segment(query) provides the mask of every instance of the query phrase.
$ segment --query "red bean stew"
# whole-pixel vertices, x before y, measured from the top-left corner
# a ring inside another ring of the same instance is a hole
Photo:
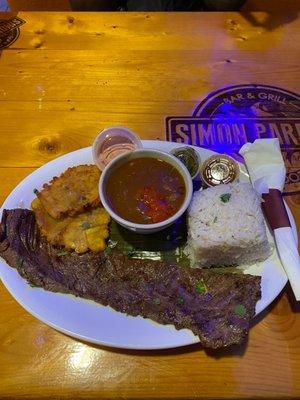
[[[176,213],[180,208],[186,196],[186,190],[184,180],[182,176],[175,167],[161,159],[142,157],[130,160],[113,170],[107,179],[105,187],[106,196],[109,203],[114,212],[124,219],[134,223],[147,224],[155,223],[163,221]]]

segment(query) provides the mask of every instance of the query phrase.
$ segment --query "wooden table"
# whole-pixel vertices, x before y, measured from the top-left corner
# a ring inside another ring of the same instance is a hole
[[[189,115],[198,101],[211,91],[225,85],[256,82],[279,86],[297,92],[300,88],[299,52],[300,48],[300,22],[295,12],[270,16],[263,13],[241,15],[237,13],[128,14],[106,13],[31,13],[18,14],[26,23],[20,28],[20,38],[1,53],[0,60],[0,184],[2,201],[20,180],[46,162],[62,154],[90,145],[97,132],[104,126],[118,124],[130,127],[146,139],[165,139],[165,117],[171,115]],[[0,287],[0,398],[135,398],[183,399],[192,398],[276,398],[300,398],[300,306],[295,303],[289,288],[255,321],[246,346],[213,354],[202,350],[198,345],[165,351],[125,351],[90,345],[66,336],[43,324],[22,309],[1,284]],[[300,213],[296,198],[291,204],[300,226]],[[0,19],[9,17],[2,14]]]

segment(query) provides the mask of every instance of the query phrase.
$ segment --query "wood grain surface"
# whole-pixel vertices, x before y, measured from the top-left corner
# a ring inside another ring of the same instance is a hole
[[[287,11],[283,14],[251,13],[86,13],[18,13],[24,21],[19,39],[0,54],[0,201],[2,202],[19,181],[44,163],[70,151],[90,145],[99,130],[106,126],[116,124],[128,126],[145,139],[165,139],[165,117],[169,115],[190,115],[197,102],[214,89],[227,85],[256,82],[279,86],[297,92],[300,88],[300,22],[296,10]],[[289,286],[263,314],[253,322],[248,342],[245,346],[213,353],[204,351],[197,345],[172,350],[145,352],[116,350],[90,345],[68,337],[48,327],[23,310],[2,285],[0,285],[0,398],[49,398],[162,399],[231,398],[256,399],[260,398],[295,399],[300,398],[300,306],[295,303]],[[289,202],[300,227],[299,199],[295,198]]]

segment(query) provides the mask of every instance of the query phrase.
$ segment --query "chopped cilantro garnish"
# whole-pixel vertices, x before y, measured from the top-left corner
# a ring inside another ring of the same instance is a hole
[[[201,294],[205,294],[207,292],[207,288],[203,280],[201,280],[197,282],[196,287],[197,292]]]
[[[154,302],[156,305],[160,305],[161,304],[161,300],[158,298],[154,298]]]
[[[33,288],[37,288],[38,286],[32,283],[29,283],[29,285]]]
[[[229,200],[231,196],[231,194],[229,193],[224,193],[226,194],[222,194],[220,197],[221,201],[224,203],[230,202],[229,201]]]
[[[179,305],[183,305],[184,303],[184,299],[181,297],[180,296],[177,300],[177,304]]]
[[[241,317],[245,316],[246,312],[246,310],[245,306],[241,304],[237,304],[234,308],[234,312],[237,316]]]
[[[33,192],[36,196],[37,194],[38,196],[39,190],[35,188],[33,191]]]
[[[91,229],[91,226],[89,222],[88,221],[84,221],[81,225],[81,227],[85,230],[89,229],[90,227]]]
[[[69,254],[69,252],[67,251],[63,251],[65,250],[59,252],[58,251],[57,256],[64,256]]]
[[[213,221],[215,224],[217,221],[217,216],[216,216]]]

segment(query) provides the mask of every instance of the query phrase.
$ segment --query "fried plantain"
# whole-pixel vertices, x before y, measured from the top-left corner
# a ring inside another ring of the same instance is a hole
[[[96,207],[101,204],[100,202],[98,190],[98,185],[100,177],[100,170],[94,165],[81,165],[69,168],[58,177],[54,177],[50,182],[43,185],[43,189],[39,192],[37,192],[37,196],[45,209],[50,216],[55,219],[59,219],[66,216],[73,216],[82,212],[87,208]]]
[[[73,217],[65,217],[59,220],[52,218],[47,212],[38,198],[37,198],[32,202],[31,206],[35,214],[37,223],[41,232],[46,238],[49,243],[60,247],[64,247],[69,250],[74,250],[78,253],[83,253],[89,250],[96,252],[104,250],[106,246],[105,241],[109,234],[108,231],[108,225],[111,218],[104,208],[100,207],[87,211]]]
[[[66,217],[59,220],[53,218],[47,212],[38,198],[36,198],[31,202],[31,207],[34,212],[36,220],[42,235],[46,237],[48,242],[51,244],[61,246],[59,245],[63,245],[62,235],[67,226],[72,222],[72,217]]]
[[[79,253],[83,253],[89,250],[89,249],[95,252],[101,251],[105,249],[105,240],[108,236],[108,224],[110,220],[109,215],[104,208],[99,208],[99,207],[88,212],[81,214],[76,217],[72,218],[73,220],[66,228],[63,233],[63,240],[64,246],[68,249],[72,249]]]

